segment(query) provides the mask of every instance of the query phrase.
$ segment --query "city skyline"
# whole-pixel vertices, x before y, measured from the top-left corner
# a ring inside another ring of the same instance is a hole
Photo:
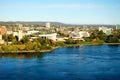
[[[120,1],[118,0],[103,0],[105,1],[99,0],[73,0],[75,1],[69,0],[71,1],[65,0],[67,1],[63,0],[56,1],[52,0],[29,0],[31,1],[27,0],[2,0],[4,1],[0,1],[0,11],[1,9],[0,17],[0,21],[45,21],[52,22],[50,21],[59,22],[74,24],[119,24],[120,22],[120,15],[119,17],[120,11],[119,12],[120,7]]]

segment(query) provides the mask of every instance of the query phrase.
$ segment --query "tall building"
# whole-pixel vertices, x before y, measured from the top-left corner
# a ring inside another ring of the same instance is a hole
[[[48,21],[45,26],[46,28],[50,28],[50,23]]]
[[[116,30],[120,29],[120,24],[117,24],[116,26]]]
[[[23,38],[23,34],[22,30],[19,30],[18,33],[18,39],[19,41]]]

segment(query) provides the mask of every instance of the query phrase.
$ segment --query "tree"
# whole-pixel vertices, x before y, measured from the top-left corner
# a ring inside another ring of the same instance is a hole
[[[41,45],[38,40],[34,40],[32,43],[33,45],[33,50],[37,50],[36,51],[40,50]]]
[[[70,39],[67,39],[65,43],[70,44],[74,44],[74,40],[72,38],[68,38]]]
[[[22,40],[20,41],[24,44],[26,43],[30,41],[29,40],[28,36],[24,36]]]
[[[105,41],[106,41],[107,37],[107,36],[103,31],[99,31],[98,34],[99,39]]]
[[[119,39],[117,35],[118,34],[112,34],[114,35],[109,35],[107,39],[106,38],[106,42],[111,43],[119,43]]]
[[[14,38],[13,34],[9,34],[11,35],[8,35],[8,41],[12,41]]]

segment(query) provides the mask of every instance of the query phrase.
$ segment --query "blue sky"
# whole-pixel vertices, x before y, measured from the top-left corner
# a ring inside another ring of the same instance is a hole
[[[77,24],[120,24],[120,0],[0,0],[0,21],[53,21],[66,23]]]

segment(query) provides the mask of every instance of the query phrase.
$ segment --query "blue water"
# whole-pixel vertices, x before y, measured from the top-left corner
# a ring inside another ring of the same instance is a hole
[[[120,46],[112,46],[102,45],[100,46],[89,46],[71,47],[67,48],[67,47],[64,48],[60,48],[48,53],[44,53],[24,54],[0,54],[0,80],[120,80]]]

